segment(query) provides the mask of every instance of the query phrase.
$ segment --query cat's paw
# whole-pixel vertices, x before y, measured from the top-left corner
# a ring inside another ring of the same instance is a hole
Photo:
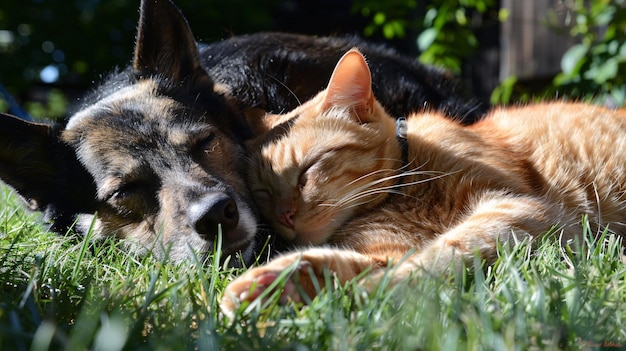
[[[355,278],[365,271],[386,267],[386,260],[375,259],[353,251],[333,248],[312,248],[301,252],[298,252],[279,257],[262,266],[247,271],[227,286],[221,301],[221,310],[232,317],[243,303],[261,302],[278,292],[278,302],[283,304],[289,301],[306,303],[318,295],[320,291],[326,287],[327,277],[334,284],[343,284]]]
[[[293,254],[284,256],[270,262],[265,265],[249,270],[236,279],[227,286],[221,301],[220,306],[223,312],[232,317],[243,303],[251,303],[259,299],[263,301],[273,296],[275,292],[279,292],[278,301],[282,305],[290,301],[299,302],[306,302],[305,296],[311,300],[318,293],[315,287],[320,281],[313,272],[311,263],[298,254]],[[313,284],[313,280],[318,281]]]

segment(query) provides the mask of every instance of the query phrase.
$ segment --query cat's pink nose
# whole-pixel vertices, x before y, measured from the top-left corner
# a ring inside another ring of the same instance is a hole
[[[285,210],[281,212],[278,216],[279,221],[284,225],[290,229],[294,229],[294,223],[293,218],[295,214],[295,210],[291,209],[289,210]]]

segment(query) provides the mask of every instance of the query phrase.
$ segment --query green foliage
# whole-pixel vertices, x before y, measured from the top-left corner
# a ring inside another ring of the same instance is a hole
[[[363,16],[372,18],[372,22],[364,30],[365,36],[370,36],[380,30],[386,39],[403,38],[409,29],[416,30],[420,33],[417,37],[416,44],[421,53],[419,58],[422,62],[446,68],[456,73],[461,72],[463,60],[475,53],[479,44],[475,34],[477,28],[484,25],[483,21],[498,21],[490,12],[498,13],[496,0],[435,0],[427,2],[426,7],[420,8],[416,0],[396,0],[389,2],[383,2],[372,0],[360,0],[355,2],[354,6]],[[503,11],[498,16],[506,16]]]
[[[69,104],[67,98],[60,89],[55,88],[47,92],[46,96],[45,103],[34,101],[27,101],[24,106],[24,109],[34,116],[44,116],[49,119],[56,120],[64,118]]]
[[[570,35],[581,39],[580,43],[570,48],[563,56],[561,62],[562,71],[555,78],[551,89],[568,96],[579,97],[591,94],[600,102],[612,105],[623,105],[626,93],[626,0],[594,0],[590,1],[572,0],[570,7]]]
[[[473,14],[484,14],[498,3],[494,0],[438,0],[429,2],[423,21],[421,34],[417,38],[417,45],[421,52],[419,59],[425,63],[445,67],[456,73],[461,73],[463,60],[475,53],[479,44],[475,34],[478,25],[472,20]]]
[[[373,0],[357,0],[353,2],[353,10],[358,12],[363,16],[372,18],[372,22],[363,29],[366,36],[371,36],[380,31],[386,39],[403,38],[406,34],[406,29],[413,25],[409,19],[412,13],[417,7],[417,0],[392,0],[384,2]]]
[[[506,79],[499,84],[493,91],[490,98],[490,103],[493,105],[510,102],[514,92],[517,81],[517,77],[511,76]]]

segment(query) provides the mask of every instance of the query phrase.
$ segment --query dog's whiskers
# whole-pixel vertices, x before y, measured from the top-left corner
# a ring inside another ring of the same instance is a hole
[[[303,104],[301,102],[293,90],[292,90],[283,82],[275,77],[271,75],[268,75],[271,79],[275,81],[285,88],[296,100],[298,105],[299,105]]]

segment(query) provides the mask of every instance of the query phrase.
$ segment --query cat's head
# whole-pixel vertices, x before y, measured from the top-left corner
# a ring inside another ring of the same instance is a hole
[[[401,150],[396,138],[395,120],[389,116],[375,99],[372,92],[370,72],[364,57],[354,48],[342,57],[335,68],[327,88],[312,99],[290,112],[282,115],[267,115],[256,126],[256,130],[267,128],[263,136],[252,143],[252,158],[249,183],[256,202],[263,215],[274,227],[282,237],[300,244],[320,244],[328,241],[331,235],[349,219],[379,204],[389,194],[389,189],[396,181],[395,175],[401,166]]]

